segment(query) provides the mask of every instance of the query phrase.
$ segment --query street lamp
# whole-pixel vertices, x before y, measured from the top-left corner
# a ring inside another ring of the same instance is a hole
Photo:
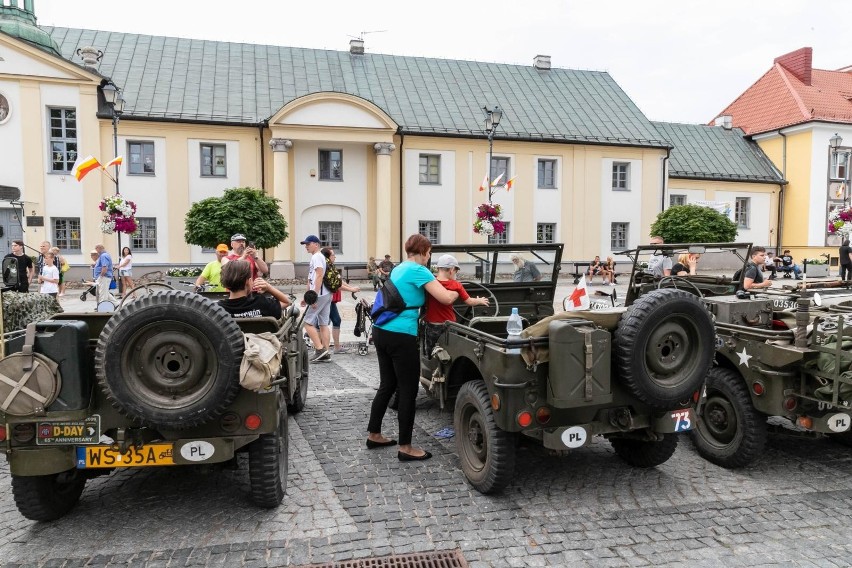
[[[121,95],[121,90],[110,80],[102,86],[102,92],[106,103],[111,109],[111,116],[113,128],[114,157],[118,157],[118,138],[117,129],[120,118],[124,110],[125,100]],[[117,162],[114,166],[115,170],[114,174],[115,190],[115,195],[119,194],[119,165]],[[116,231],[117,235],[118,245],[117,258],[120,258],[122,249],[121,240],[121,233]],[[123,293],[121,280],[118,281],[119,293]]]
[[[502,111],[496,104],[492,110],[487,107],[482,107],[486,114],[485,127],[488,136],[489,148],[488,173],[488,199],[489,205],[492,201],[493,189],[491,183],[492,183],[493,137],[502,117]]]

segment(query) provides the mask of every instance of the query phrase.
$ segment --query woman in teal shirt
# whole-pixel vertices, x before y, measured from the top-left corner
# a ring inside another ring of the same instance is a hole
[[[405,310],[396,317],[383,325],[374,325],[372,332],[380,369],[380,385],[372,403],[368,429],[367,449],[393,445],[397,442],[383,436],[381,432],[383,418],[393,393],[399,391],[398,419],[399,423],[399,443],[398,460],[403,461],[427,460],[432,456],[430,452],[411,446],[411,438],[414,424],[415,402],[419,385],[419,356],[417,342],[418,320],[418,310]],[[426,266],[431,254],[431,243],[424,235],[416,234],[408,238],[404,246],[408,259],[393,269],[390,278],[399,291],[407,306],[418,307],[425,305],[426,291],[444,305],[453,304],[459,293],[447,290],[438,282]]]

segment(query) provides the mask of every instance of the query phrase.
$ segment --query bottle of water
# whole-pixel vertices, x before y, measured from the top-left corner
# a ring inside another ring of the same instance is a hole
[[[507,338],[510,340],[521,340],[520,336],[523,329],[522,319],[518,312],[518,308],[513,306],[511,314],[508,319],[506,327],[507,333]],[[521,350],[518,346],[517,348],[511,348],[507,349],[507,354],[520,354]]]

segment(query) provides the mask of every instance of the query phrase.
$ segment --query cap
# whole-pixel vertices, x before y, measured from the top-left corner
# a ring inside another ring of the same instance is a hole
[[[226,252],[226,254],[229,250],[228,246],[224,244],[220,244],[216,247],[216,251],[219,252]]]
[[[247,241],[247,239],[244,234],[238,233],[233,235],[232,235],[230,239],[232,241],[238,241],[242,240],[243,241]]]
[[[319,238],[315,235],[308,235],[300,244],[314,243],[318,243],[319,245],[320,241]]]
[[[100,253],[95,249],[94,249],[90,251],[90,255],[93,254],[99,255],[98,254]]]
[[[437,265],[438,268],[460,268],[459,263],[453,255],[445,254],[438,258]]]

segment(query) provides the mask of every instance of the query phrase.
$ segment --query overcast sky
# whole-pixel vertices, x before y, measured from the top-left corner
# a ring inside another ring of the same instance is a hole
[[[531,65],[535,54],[551,55],[553,67],[607,71],[650,120],[707,123],[772,66],[773,58],[805,46],[813,47],[813,67],[832,70],[852,65],[852,0],[429,0],[425,2],[329,0],[35,0],[38,24],[217,40],[339,50],[347,50],[350,38],[364,32],[367,52]]]

